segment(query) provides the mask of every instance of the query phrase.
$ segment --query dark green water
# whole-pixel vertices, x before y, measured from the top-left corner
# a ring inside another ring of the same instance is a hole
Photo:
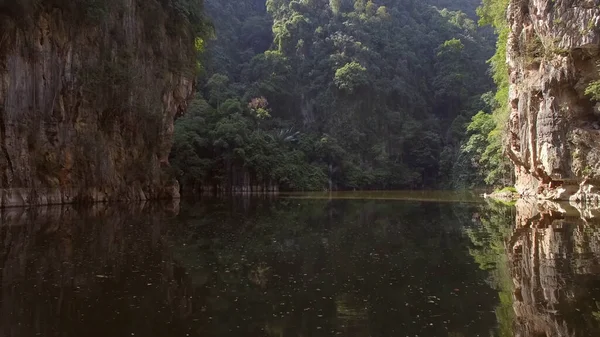
[[[582,224],[578,219],[553,216],[545,225],[525,208],[491,205],[471,196],[422,195],[404,201],[405,197],[376,197],[353,194],[337,199],[296,195],[277,198],[241,198],[184,202],[178,205],[153,204],[86,208],[65,207],[4,210],[0,230],[0,336],[442,336],[596,336],[600,331],[600,232],[594,223]],[[534,219],[526,228],[514,229],[515,219],[525,216]]]

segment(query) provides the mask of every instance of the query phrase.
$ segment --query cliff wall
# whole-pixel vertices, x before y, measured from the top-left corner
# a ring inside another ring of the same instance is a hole
[[[510,106],[508,154],[516,166],[517,189],[524,194],[537,195],[544,199],[567,200],[598,203],[597,188],[600,176],[600,105],[586,93],[586,89],[599,78],[600,56],[599,52],[600,34],[600,2],[595,0],[511,0],[508,10],[508,18],[510,29],[507,52],[507,58],[510,74]]]
[[[194,91],[195,55],[193,28],[187,17],[175,5],[176,0],[76,0],[19,0],[0,2],[0,206],[14,206],[32,204],[54,204],[84,201],[133,200],[178,196],[178,184],[166,172],[172,139],[174,117],[184,111]]]

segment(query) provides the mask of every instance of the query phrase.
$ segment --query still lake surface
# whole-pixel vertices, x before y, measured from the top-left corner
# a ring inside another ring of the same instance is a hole
[[[565,214],[522,202],[514,206],[494,204],[469,194],[385,192],[379,193],[301,194],[130,205],[98,205],[86,208],[67,206],[2,210],[0,228],[0,336],[361,336],[600,336],[600,224],[571,212]]]

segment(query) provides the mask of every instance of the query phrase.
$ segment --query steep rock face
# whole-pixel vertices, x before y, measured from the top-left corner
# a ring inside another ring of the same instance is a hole
[[[507,55],[507,60],[510,71],[510,112],[508,154],[516,166],[517,188],[521,193],[540,196],[548,199],[598,202],[597,186],[600,178],[600,112],[597,103],[584,94],[588,85],[599,78],[600,2],[596,0],[511,0],[508,11],[510,30]]]
[[[172,141],[173,118],[184,110],[193,92],[195,60],[194,39],[190,25],[174,8],[170,1],[113,0],[99,1],[84,0],[69,2],[59,0],[19,1],[0,2],[0,189],[0,206],[63,203],[83,201],[132,200],[178,196],[177,182],[164,173]]]

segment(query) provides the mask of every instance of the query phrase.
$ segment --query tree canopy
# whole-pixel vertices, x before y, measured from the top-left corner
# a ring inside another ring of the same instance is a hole
[[[196,189],[200,186],[234,186],[242,181],[251,185],[273,183],[285,189],[366,189],[463,187],[484,183],[485,175],[478,173],[480,154],[467,144],[474,129],[467,131],[467,124],[481,109],[490,112],[494,105],[485,94],[494,90],[494,82],[486,75],[489,66],[486,62],[494,53],[495,36],[489,29],[481,28],[474,22],[475,2],[467,0],[446,3],[442,1],[342,0],[206,0],[205,8],[215,25],[216,39],[207,42],[203,60],[205,72],[198,82],[199,92],[190,112],[177,121],[175,145],[171,159],[184,188]]]

